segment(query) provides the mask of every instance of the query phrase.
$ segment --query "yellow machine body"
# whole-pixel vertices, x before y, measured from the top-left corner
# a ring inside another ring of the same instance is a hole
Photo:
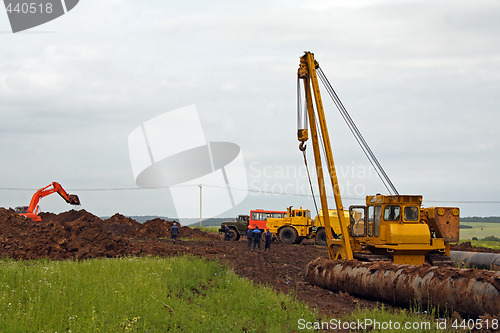
[[[290,207],[288,207],[286,216],[282,218],[267,218],[267,227],[271,233],[279,239],[281,232],[284,228],[293,229],[296,233],[296,237],[291,237],[294,239],[290,239],[290,243],[295,243],[299,242],[304,238],[310,237],[310,236],[314,231],[314,220],[311,219],[311,215],[309,210],[305,209],[293,209]]]
[[[378,195],[366,197],[366,206],[350,206],[350,224],[349,228],[352,248],[357,255],[366,254],[385,255],[391,257],[396,264],[423,264],[426,260],[425,256],[430,253],[449,255],[449,242],[459,238],[459,209],[454,207],[422,208],[422,196],[412,195]]]
[[[339,220],[337,210],[331,209],[329,209],[329,216],[330,226],[336,235],[340,235],[341,233],[340,221]],[[325,225],[323,216],[323,212],[324,211],[320,210],[314,221],[314,225],[316,228],[316,230],[320,229],[325,227]],[[344,217],[349,220],[349,212],[347,211],[343,211]]]
[[[317,244],[326,244],[325,236],[324,232],[325,226],[322,209],[313,221],[310,212],[308,209],[291,209],[291,206],[287,210],[287,215],[282,218],[267,218],[267,227],[273,235],[275,235],[278,240],[281,240],[280,233],[286,227],[294,229],[297,237],[298,238],[291,243],[297,243],[306,238],[316,238]],[[338,238],[341,234],[340,219],[339,221],[337,210],[330,209],[329,214],[331,231],[335,238]],[[349,211],[343,211],[344,219],[349,220]]]

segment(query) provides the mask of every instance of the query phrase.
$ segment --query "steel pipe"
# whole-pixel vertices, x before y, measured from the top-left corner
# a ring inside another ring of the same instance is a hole
[[[450,256],[451,260],[460,266],[471,267],[500,271],[500,254],[498,253],[469,252],[465,251],[451,251]]]
[[[393,304],[406,306],[417,303],[426,308],[430,306],[457,311],[462,314],[475,316],[487,314],[494,315],[500,314],[500,272],[482,270],[453,268],[430,266],[397,265],[387,262],[379,262],[369,263],[352,260],[331,260],[318,258],[308,264],[306,272],[306,280],[310,283],[334,291],[344,291],[356,296],[388,302]]]

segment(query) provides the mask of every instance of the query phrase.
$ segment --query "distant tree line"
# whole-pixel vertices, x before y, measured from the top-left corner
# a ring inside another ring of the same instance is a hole
[[[480,217],[474,216],[472,217],[460,217],[460,221],[463,222],[485,222],[496,223],[500,223],[500,217],[495,216],[485,217]]]
[[[500,223],[500,217],[493,216],[489,217],[480,217],[474,216],[472,217],[460,217],[460,222],[481,222]],[[204,219],[202,223],[203,226],[220,226],[220,224],[226,221],[235,219],[233,217],[228,217],[224,218],[214,218]],[[178,218],[171,218],[164,216],[127,216],[133,219],[140,223],[144,223],[145,221],[150,220],[156,218],[161,218],[169,221],[174,220],[178,221]],[[199,218],[187,218],[182,221],[184,225],[195,226],[199,226]],[[101,217],[101,219],[106,219],[110,217],[106,216],[105,217]]]
[[[155,215],[151,216],[126,216],[131,218],[140,223],[144,223],[145,222],[156,218],[160,218],[164,220],[171,221],[175,221],[179,222],[179,218],[172,218],[165,216],[158,216]],[[213,218],[203,219],[202,226],[220,226],[224,221],[234,220],[234,217],[228,217],[224,218]],[[182,218],[181,221],[183,225],[195,227],[199,226],[199,218]],[[100,218],[103,220],[110,218],[110,216],[101,216]]]

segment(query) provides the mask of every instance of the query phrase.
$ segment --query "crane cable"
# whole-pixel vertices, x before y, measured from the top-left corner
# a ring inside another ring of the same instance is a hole
[[[311,179],[307,162],[305,149],[303,150],[302,150],[304,161],[308,177],[310,187],[315,208],[317,214],[316,214],[318,217],[319,213],[316,201],[315,196]]]
[[[376,157],[352,119],[338,96],[318,64],[317,71],[318,75],[337,108],[360,146],[386,188],[390,194],[400,195]]]
[[[319,215],[319,213],[315,197],[315,195],[311,179],[307,161],[306,154],[306,147],[305,145],[301,145],[299,149],[302,151],[303,155],[304,162],[307,174],[311,192],[312,197],[317,215]],[[301,110],[302,104],[301,97],[300,80],[298,76],[297,79],[297,124],[299,128],[302,121],[302,117]],[[304,112],[307,114],[306,106],[304,106]],[[307,126],[307,120],[306,123],[302,124],[304,127]]]

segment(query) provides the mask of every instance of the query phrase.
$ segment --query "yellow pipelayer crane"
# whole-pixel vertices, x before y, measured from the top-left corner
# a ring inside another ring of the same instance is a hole
[[[459,209],[453,207],[421,208],[422,197],[417,195],[399,195],[328,82],[312,53],[306,52],[301,58],[298,73],[298,82],[304,82],[307,113],[302,114],[299,101],[299,126],[298,137],[305,161],[305,142],[311,135],[330,259],[358,259],[372,262],[359,262],[352,260],[328,260],[319,258],[309,263],[306,270],[306,279],[310,284],[336,291],[340,290],[359,296],[397,304],[420,304],[424,307],[435,307],[457,311],[463,314],[477,316],[487,314],[494,316],[500,315],[500,285],[500,272],[442,267],[437,267],[451,264],[449,257],[449,242],[458,241],[459,223]],[[342,115],[391,195],[366,196],[366,205],[350,207],[347,219],[344,214],[318,83],[319,76]],[[331,220],[328,209],[319,143],[324,146],[327,168],[334,195],[338,217],[341,224],[341,239],[334,239],[331,230]],[[426,261],[430,261],[433,267],[420,267]],[[394,264],[375,261],[392,259]],[[309,120],[310,134],[306,127],[307,114]],[[313,96],[316,107],[314,111]]]
[[[452,263],[449,259],[450,249],[449,243],[458,241],[459,231],[459,209],[455,207],[422,208],[422,195],[400,195],[384,171],[329,83],[311,52],[306,52],[301,58],[298,73],[298,131],[299,149],[305,153],[305,143],[311,136],[314,156],[329,255],[331,259],[357,259],[370,261],[391,259],[395,264],[411,264],[422,265],[426,260],[434,265],[447,265]],[[391,195],[366,196],[366,205],[354,206],[349,207],[349,219],[345,216],[336,173],[330,141],[319,86],[318,76],[319,76],[347,124]],[[320,145],[324,147],[325,161],[333,192],[342,236],[337,240],[332,233],[330,216],[328,206]],[[307,112],[302,111],[300,99],[300,83],[302,79]]]

